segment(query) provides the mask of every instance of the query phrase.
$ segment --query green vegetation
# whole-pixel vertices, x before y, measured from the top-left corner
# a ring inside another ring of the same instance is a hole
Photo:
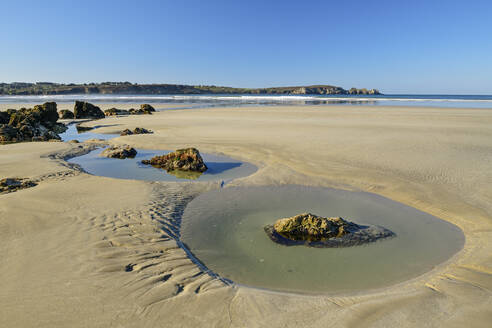
[[[254,88],[238,88],[219,86],[196,85],[156,84],[135,84],[128,82],[111,82],[80,84],[63,84],[47,82],[26,83],[22,82],[15,82],[11,83],[0,83],[0,95],[45,95],[68,94],[356,94],[373,95],[380,94],[378,90],[374,89],[359,89],[353,88],[346,90],[340,87],[328,85],[298,86],[290,87]]]

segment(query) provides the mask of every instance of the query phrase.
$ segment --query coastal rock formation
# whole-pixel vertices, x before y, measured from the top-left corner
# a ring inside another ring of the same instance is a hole
[[[119,109],[115,108],[111,108],[104,111],[105,116],[109,116],[130,115],[153,114],[151,113],[156,111],[155,110],[151,105],[147,104],[142,104],[139,109],[132,108],[128,110]]]
[[[143,104],[140,106],[140,110],[144,112],[155,112],[155,111],[154,107],[149,104]]]
[[[364,88],[360,89],[355,88],[351,88],[348,92],[348,94],[355,95],[380,95],[381,93],[376,89],[372,89],[368,90]]]
[[[151,112],[155,112],[155,110],[151,105],[147,104],[142,104],[139,109],[136,109],[132,108],[129,110],[129,114],[134,115],[149,114],[149,115],[153,113]]]
[[[59,113],[59,118],[62,119],[74,119],[74,113],[72,111],[68,110],[60,110]]]
[[[122,136],[138,134],[149,134],[153,133],[153,132],[144,128],[140,128],[138,127],[133,130],[133,131],[129,129],[126,129],[122,131],[120,135]]]
[[[104,111],[105,116],[114,116],[123,115],[127,115],[130,113],[126,110],[114,108],[111,108]]]
[[[100,118],[104,118],[105,116],[104,112],[98,107],[94,105],[87,102],[76,101],[75,103],[74,110],[74,116],[76,119],[87,118],[91,118],[95,119]]]
[[[196,148],[187,148],[185,149],[180,149],[163,156],[156,156],[149,160],[142,160],[142,163],[150,165],[170,171],[179,170],[185,171],[204,172],[208,169],[204,162],[199,152]]]
[[[344,247],[353,246],[375,241],[381,239],[395,236],[394,233],[384,228],[376,226],[363,226],[345,220],[340,217],[325,218],[309,213],[304,213],[292,217],[279,219],[272,225],[265,226],[265,231],[272,241],[281,244],[289,246],[296,245],[304,245],[314,247]]]
[[[2,194],[16,191],[18,190],[36,186],[37,184],[31,181],[24,179],[9,178],[5,178],[0,180],[0,194]]]
[[[136,156],[137,152],[135,149],[127,145],[120,146],[116,146],[114,145],[107,148],[102,152],[101,152],[100,156],[104,157],[113,158],[125,159],[126,158],[133,158]]]
[[[61,139],[58,135],[66,130],[65,124],[57,123],[58,117],[57,106],[55,102],[48,102],[41,105],[37,105],[32,108],[22,108],[19,110],[8,110],[0,115],[1,124],[0,125],[0,143],[18,142],[25,141],[45,141],[53,139]]]

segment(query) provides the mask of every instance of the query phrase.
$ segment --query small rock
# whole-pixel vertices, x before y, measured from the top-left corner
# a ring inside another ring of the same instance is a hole
[[[133,115],[149,114],[153,114],[151,113],[156,111],[155,110],[151,105],[147,104],[142,104],[139,109],[135,109],[133,108],[129,110],[129,113]]]
[[[58,114],[60,119],[73,119],[74,117],[74,113],[72,111],[64,109],[65,110],[60,110]]]
[[[37,184],[31,181],[25,179],[9,178],[5,178],[0,180],[0,194],[12,192],[22,189],[23,189],[36,186]]]
[[[144,111],[145,112],[155,112],[155,111],[154,107],[149,104],[143,104],[140,106],[140,110]]]
[[[105,109],[104,114],[107,116],[114,116],[123,115],[127,115],[130,113],[126,110],[124,110],[115,108],[111,108],[106,110]]]
[[[137,152],[135,149],[127,145],[119,146],[114,145],[107,148],[102,152],[101,152],[100,156],[104,157],[113,158],[125,159],[126,158],[133,158],[136,156]]]
[[[138,127],[133,130],[133,131],[129,129],[126,129],[122,131],[120,135],[122,136],[138,134],[149,134],[153,133],[153,132],[144,128],[140,128]]]

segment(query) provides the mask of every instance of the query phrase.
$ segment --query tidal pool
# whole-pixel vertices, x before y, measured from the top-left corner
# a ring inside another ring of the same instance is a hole
[[[182,220],[181,239],[198,259],[211,270],[223,277],[242,285],[281,291],[308,293],[332,293],[360,291],[388,286],[419,276],[445,261],[464,246],[464,236],[461,230],[454,225],[413,208],[374,194],[362,192],[353,192],[331,189],[288,185],[283,186],[249,187],[231,187],[204,193],[189,203],[184,212]],[[355,223],[380,225],[396,233],[396,237],[364,245],[344,248],[314,248],[303,246],[285,246],[272,242],[264,231],[263,227],[279,218],[292,216],[304,212],[309,212],[323,216],[340,216]]]
[[[257,167],[249,163],[240,161],[224,156],[202,153],[201,156],[209,169],[203,173],[175,171],[171,174],[162,169],[156,168],[149,165],[140,164],[143,159],[149,159],[157,155],[164,155],[171,151],[137,149],[137,155],[135,158],[119,159],[108,158],[99,156],[103,149],[98,149],[87,154],[73,158],[67,161],[80,165],[86,172],[95,175],[123,179],[131,179],[151,181],[186,181],[190,180],[209,181],[222,181],[226,182],[236,178],[250,175],[257,171]]]

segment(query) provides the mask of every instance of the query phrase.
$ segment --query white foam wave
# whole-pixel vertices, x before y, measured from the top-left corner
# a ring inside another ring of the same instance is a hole
[[[90,99],[96,101],[142,101],[146,100],[151,101],[195,101],[242,102],[285,102],[302,101],[306,102],[319,101],[335,101],[358,102],[446,102],[469,103],[492,103],[492,99],[464,98],[448,96],[450,98],[427,98],[423,96],[420,98],[409,97],[409,98],[404,97],[378,96],[373,97],[345,96],[304,95],[115,95],[107,94],[103,95],[95,94],[85,94],[83,95],[39,95],[27,96],[23,95],[17,96],[0,96],[0,101],[4,101],[10,100],[18,102],[23,101],[27,102],[40,100],[67,101],[83,100]]]

